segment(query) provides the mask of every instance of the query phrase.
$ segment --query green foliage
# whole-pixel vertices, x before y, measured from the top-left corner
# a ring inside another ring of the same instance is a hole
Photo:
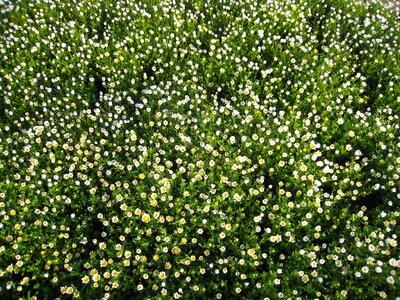
[[[400,87],[399,10],[385,2],[340,0],[304,1],[120,0],[47,0],[43,1],[1,1],[0,6],[0,253],[0,299],[11,299],[216,299],[398,299],[400,255],[398,244],[400,147],[399,127]]]

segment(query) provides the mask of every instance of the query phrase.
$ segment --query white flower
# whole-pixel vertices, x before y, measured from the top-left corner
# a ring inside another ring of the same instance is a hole
[[[395,282],[394,278],[392,277],[394,276],[388,276],[390,277],[386,278],[386,281],[390,284],[394,284]]]
[[[363,273],[368,273],[369,272],[369,268],[367,266],[363,266],[365,267],[361,267],[363,268],[361,269]]]

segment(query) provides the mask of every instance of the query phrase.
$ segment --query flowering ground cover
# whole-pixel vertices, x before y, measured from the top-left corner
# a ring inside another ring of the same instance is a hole
[[[400,299],[399,205],[400,143],[399,126],[400,104],[400,11],[388,1],[306,0],[200,0],[71,0],[3,1],[0,6],[0,299],[7,299],[345,299]]]

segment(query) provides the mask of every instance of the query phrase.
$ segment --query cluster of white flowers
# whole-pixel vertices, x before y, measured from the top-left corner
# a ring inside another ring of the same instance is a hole
[[[105,0],[44,0],[33,2],[0,1],[0,15],[4,20],[0,27],[0,235],[0,297],[16,294],[34,299],[70,296],[78,298],[120,298],[130,293],[137,298],[265,298],[305,299],[312,298],[389,298],[399,294],[399,259],[398,242],[400,151],[399,118],[400,114],[399,13],[392,4],[373,1],[333,1],[159,0],[155,1]]]

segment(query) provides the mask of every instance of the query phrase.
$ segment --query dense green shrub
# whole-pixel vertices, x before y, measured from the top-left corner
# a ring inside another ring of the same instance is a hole
[[[72,297],[87,299],[147,299],[151,298],[214,299],[358,299],[395,298],[400,296],[399,281],[400,252],[398,247],[400,146],[399,127],[400,103],[400,51],[399,10],[388,4],[374,1],[326,0],[319,1],[189,0],[156,1],[76,0],[6,1],[1,4],[0,42],[0,298],[65,299]]]

